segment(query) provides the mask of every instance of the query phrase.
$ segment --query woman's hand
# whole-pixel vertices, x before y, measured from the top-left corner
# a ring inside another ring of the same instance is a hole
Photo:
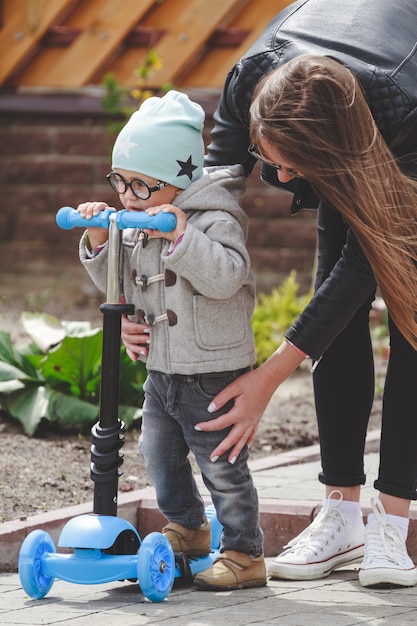
[[[207,411],[212,412],[221,408],[230,400],[234,400],[234,406],[226,413],[208,422],[201,422],[194,427],[198,430],[205,431],[221,430],[231,426],[231,430],[219,446],[214,449],[209,457],[214,463],[220,456],[230,450],[228,457],[229,462],[233,464],[244,446],[251,443],[263,414],[274,392],[278,387],[298,366],[304,358],[286,342],[260,367],[239,377],[218,394],[209,406]]]
[[[149,352],[149,325],[131,322],[124,314],[121,319],[121,338],[126,348],[127,354],[133,361],[137,361],[139,356],[146,356]]]
[[[106,202],[86,202],[80,204],[77,208],[77,210],[83,218],[88,219],[98,215],[100,212],[112,208]],[[108,240],[108,229],[104,228],[92,227],[87,229],[88,231],[88,237],[92,251],[98,246],[102,245]]]

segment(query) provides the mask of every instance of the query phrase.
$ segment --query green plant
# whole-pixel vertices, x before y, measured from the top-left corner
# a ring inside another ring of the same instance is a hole
[[[259,294],[252,319],[252,326],[254,333],[257,357],[256,366],[260,365],[277,349],[284,339],[285,332],[304,308],[310,299],[312,294],[299,295],[300,286],[296,279],[296,272],[292,271],[280,286],[272,290],[271,294]]]
[[[61,429],[88,429],[98,420],[101,368],[102,329],[92,328],[89,322],[61,322],[52,315],[24,312],[22,316],[22,323],[31,340],[27,345],[19,349],[13,346],[9,333],[0,330],[0,408],[20,421],[26,434],[33,435],[43,419],[53,422]],[[141,415],[140,407],[143,401],[143,385],[146,375],[145,364],[132,362],[122,345],[120,369],[119,417],[129,428]]]
[[[112,115],[121,115],[123,119],[121,120],[110,121],[107,126],[110,135],[113,136],[117,134],[125,124],[127,119],[137,110],[144,100],[161,92],[164,93],[171,89],[171,84],[167,83],[156,89],[151,89],[147,88],[147,81],[152,73],[160,70],[162,66],[161,61],[157,53],[154,49],[150,49],[148,52],[142,65],[138,66],[135,72],[137,83],[134,88],[130,88],[122,87],[111,73],[105,74],[103,78],[103,84],[105,91],[102,101],[102,106],[105,111]]]

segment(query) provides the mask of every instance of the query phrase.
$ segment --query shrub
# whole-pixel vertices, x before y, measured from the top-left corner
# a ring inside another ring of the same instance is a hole
[[[170,83],[166,83],[155,89],[148,89],[147,84],[148,78],[155,72],[159,71],[162,67],[162,63],[155,49],[151,48],[147,53],[142,65],[138,66],[135,72],[137,81],[136,86],[132,89],[121,86],[120,84],[111,73],[105,74],[102,82],[105,91],[102,101],[102,106],[105,111],[113,116],[121,116],[122,119],[111,120],[108,124],[108,130],[111,137],[116,136],[123,127],[134,111],[136,111],[145,100],[153,96],[165,93],[173,87]]]
[[[280,286],[272,290],[271,294],[259,294],[252,319],[252,327],[254,332],[257,357],[256,366],[261,365],[279,346],[283,342],[285,332],[304,308],[311,298],[312,292],[300,297],[299,292],[300,286],[296,279],[296,273],[294,270]]]

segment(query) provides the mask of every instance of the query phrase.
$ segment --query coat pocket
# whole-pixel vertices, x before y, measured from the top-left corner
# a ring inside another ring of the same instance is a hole
[[[208,350],[222,350],[238,346],[246,340],[248,332],[248,315],[246,311],[245,301],[240,291],[236,296],[227,300],[215,300],[199,295],[194,296],[193,301],[193,311],[196,339],[197,345],[201,348]]]

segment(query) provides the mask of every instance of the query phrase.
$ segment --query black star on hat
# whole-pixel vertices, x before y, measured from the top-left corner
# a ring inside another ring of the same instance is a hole
[[[197,170],[197,166],[193,165],[192,162],[192,157],[190,154],[190,156],[186,162],[179,160],[177,160],[177,162],[180,166],[180,170],[177,175],[177,177],[184,175],[188,176],[191,181],[192,179],[192,173],[196,168]]]

